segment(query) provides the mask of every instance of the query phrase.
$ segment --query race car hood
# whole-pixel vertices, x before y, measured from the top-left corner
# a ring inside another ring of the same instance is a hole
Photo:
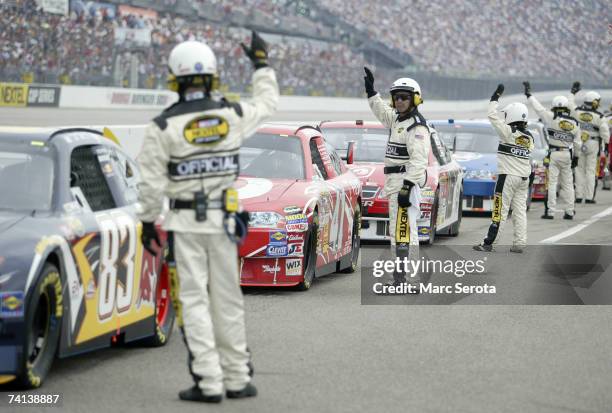
[[[384,169],[384,164],[381,162],[365,162],[361,163],[352,164],[348,165],[349,169],[359,178],[363,186],[373,186],[384,187],[385,180]]]
[[[13,226],[26,217],[26,214],[22,214],[11,212],[4,211],[0,211],[0,237]]]
[[[497,155],[494,153],[489,153],[467,152],[460,151],[453,154],[453,159],[458,162],[465,171],[475,171],[484,170],[489,171],[493,174],[497,174]]]
[[[262,178],[240,177],[236,182],[235,187],[238,191],[240,201],[244,209],[251,212],[258,211],[281,211],[288,206],[298,206],[303,208],[307,202],[311,197],[306,193],[306,189],[312,184],[311,182],[283,179],[270,179]]]

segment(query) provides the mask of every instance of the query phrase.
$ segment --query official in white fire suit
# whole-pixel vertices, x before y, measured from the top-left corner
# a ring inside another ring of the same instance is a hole
[[[498,175],[495,190],[491,224],[486,237],[482,243],[473,247],[477,250],[489,252],[493,250],[493,244],[499,241],[506,222],[510,208],[513,210],[514,232],[513,244],[509,251],[521,254],[527,242],[527,227],[526,207],[531,166],[530,161],[534,143],[533,137],[527,129],[528,110],[524,104],[516,102],[510,104],[503,109],[504,121],[497,115],[498,100],[504,90],[504,86],[500,83],[491,98],[488,109],[488,117],[490,122],[499,136],[500,140],[498,147]]]
[[[425,186],[430,144],[430,132],[425,119],[418,111],[418,107],[423,101],[420,87],[416,81],[410,78],[398,78],[390,88],[391,98],[391,106],[374,90],[374,76],[368,68],[364,68],[366,75],[364,79],[368,102],[373,113],[384,126],[391,130],[387,143],[384,164],[385,181],[384,192],[389,200],[389,228],[392,256],[406,257],[411,260],[419,260],[419,246],[417,220],[420,214],[420,187]],[[393,284],[397,285],[406,281],[405,274],[395,271]],[[417,285],[420,281],[419,274],[410,274],[410,283]],[[401,214],[407,209],[407,216]]]
[[[549,149],[547,156],[549,160],[548,169],[548,188],[547,201],[542,219],[554,219],[554,215],[557,210],[557,185],[560,185],[560,196],[565,209],[564,219],[572,220],[574,216],[574,184],[572,171],[574,156],[580,148],[580,128],[577,120],[570,116],[569,102],[565,96],[557,96],[553,98],[551,110],[546,110],[531,93],[531,87],[529,82],[524,82],[525,92],[529,102],[545,125],[548,137]]]
[[[572,86],[570,95],[568,97],[571,115],[578,120],[581,130],[581,138],[582,144],[578,153],[578,163],[575,170],[576,180],[576,203],[581,203],[583,199],[589,204],[594,204],[597,164],[599,161],[599,156],[604,147],[608,146],[610,136],[610,132],[606,121],[603,114],[597,110],[600,105],[601,96],[596,92],[592,91],[587,92],[584,97],[584,104],[578,108],[575,103],[575,94],[581,90],[580,83],[576,81]]]
[[[261,121],[274,113],[279,99],[279,92],[274,70],[267,65],[266,43],[253,31],[250,48],[242,45],[255,67],[252,81],[253,97],[249,103],[230,103],[224,99],[214,98],[217,67],[215,55],[206,44],[194,41],[179,43],[169,56],[170,84],[179,94],[179,101],[165,110],[147,127],[142,150],[138,158],[142,176],[139,199],[142,207],[140,218],[143,222],[143,245],[153,251],[155,242],[159,243],[153,224],[162,210],[162,196],[169,198],[169,209],[162,227],[172,235],[179,285],[177,318],[189,353],[189,370],[195,382],[193,387],[178,393],[182,400],[218,403],[222,400],[223,390],[229,399],[256,396],[256,388],[250,382],[245,327],[243,298],[239,282],[237,245],[230,237],[233,226],[228,223],[229,204],[236,204],[236,197],[229,192],[239,173],[239,149],[243,140],[254,132]]]

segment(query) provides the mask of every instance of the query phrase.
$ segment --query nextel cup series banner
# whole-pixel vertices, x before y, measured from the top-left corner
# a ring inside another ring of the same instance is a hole
[[[59,104],[59,100],[61,89],[60,87],[31,85],[18,83],[0,83],[0,106],[25,107],[57,107]]]

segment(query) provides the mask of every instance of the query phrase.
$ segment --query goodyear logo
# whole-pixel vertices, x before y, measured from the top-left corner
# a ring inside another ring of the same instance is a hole
[[[564,120],[563,120],[559,122],[559,126],[562,130],[566,131],[570,131],[574,129],[574,124],[571,122]]]
[[[24,312],[24,292],[5,292],[0,294],[0,316],[13,317],[18,317],[23,316]]]
[[[579,119],[582,121],[586,122],[590,122],[593,120],[593,116],[592,114],[587,112],[584,112],[579,115]]]
[[[528,148],[529,148],[529,145],[530,141],[528,137],[522,136],[520,136],[515,139],[516,144],[523,147]]]
[[[204,117],[197,118],[188,123],[184,130],[184,137],[190,144],[199,145],[214,145],[225,139],[229,132],[229,124],[224,118],[216,116],[202,116]]]

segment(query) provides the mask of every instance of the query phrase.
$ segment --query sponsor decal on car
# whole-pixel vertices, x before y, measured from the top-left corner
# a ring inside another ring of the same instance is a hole
[[[303,210],[299,207],[294,205],[295,206],[288,206],[284,208],[284,212],[287,214],[295,214],[303,212],[301,211]]]
[[[286,228],[288,232],[304,232],[308,230],[308,224],[306,223],[296,223],[294,224],[288,224],[287,223]]]
[[[297,214],[288,215],[285,217],[287,225],[288,224],[292,224],[307,223],[307,219],[305,215],[301,213]]]
[[[427,227],[419,227],[419,233],[423,235],[425,235],[429,234],[429,228]]]
[[[288,241],[291,242],[303,242],[304,240],[304,235],[302,234],[289,234],[288,237]]]
[[[24,314],[24,292],[2,292],[0,295],[0,315],[6,317],[22,317]]]
[[[298,276],[302,275],[302,266],[301,259],[287,259],[285,265],[285,272],[286,276]]]
[[[268,245],[266,251],[266,255],[272,257],[286,256],[287,254],[288,249],[287,245]]]
[[[288,244],[288,256],[303,256],[303,244],[301,243],[295,243],[291,244]]]
[[[280,267],[277,265],[273,266],[269,265],[263,265],[262,267],[262,271],[265,273],[272,273],[272,274],[277,272],[280,271]]]
[[[287,233],[284,231],[274,231],[269,234],[269,245],[285,245],[287,242]]]

